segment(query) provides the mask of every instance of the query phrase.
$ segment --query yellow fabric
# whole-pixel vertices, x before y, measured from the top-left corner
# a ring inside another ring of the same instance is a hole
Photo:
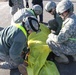
[[[39,75],[60,75],[57,69],[55,64],[53,63],[55,62],[50,61],[46,61],[42,68],[41,69],[39,73]]]
[[[50,30],[44,25],[42,24],[40,25],[41,31],[42,32],[36,33],[35,32],[31,34],[28,38],[28,45],[30,49],[30,52],[28,58],[28,65],[27,69],[28,75],[59,75],[59,73],[54,63],[50,61],[48,61],[46,60],[48,56],[51,51],[46,43],[46,38],[47,40],[48,35],[50,32]]]

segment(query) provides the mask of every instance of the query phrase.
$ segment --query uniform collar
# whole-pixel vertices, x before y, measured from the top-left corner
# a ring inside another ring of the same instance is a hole
[[[75,14],[73,14],[69,16],[63,23],[64,26],[70,19],[71,18],[75,16]]]

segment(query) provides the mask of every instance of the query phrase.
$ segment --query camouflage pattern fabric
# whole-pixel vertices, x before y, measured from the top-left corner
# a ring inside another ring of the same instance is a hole
[[[60,29],[60,33],[57,35],[50,33],[52,34],[49,34],[47,41],[47,43],[52,50],[56,55],[60,56],[60,54],[73,55],[75,55],[76,53],[76,40],[69,40],[69,38],[76,38],[76,16],[73,14],[63,22],[63,26],[61,30]]]

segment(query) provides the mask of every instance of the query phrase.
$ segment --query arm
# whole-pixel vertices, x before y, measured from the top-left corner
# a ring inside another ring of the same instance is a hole
[[[72,25],[73,26],[71,23],[67,23],[61,30],[59,34],[60,35],[56,35],[51,33],[48,38],[49,39],[51,40],[49,41],[53,41],[57,43],[62,43],[66,41],[70,38],[73,33]]]
[[[26,41],[27,41],[25,36],[22,32],[20,33],[19,33],[15,36],[12,44],[9,51],[10,58],[18,64],[24,63],[22,62],[24,61],[23,58],[21,56],[21,54],[23,50],[26,46]]]
[[[14,42],[11,47],[9,51],[10,57],[10,58],[18,64],[24,63],[22,62],[24,61],[23,58],[21,56],[21,54],[23,50],[23,44],[19,42]]]
[[[9,0],[9,5],[10,7],[14,6],[14,5],[11,0]]]

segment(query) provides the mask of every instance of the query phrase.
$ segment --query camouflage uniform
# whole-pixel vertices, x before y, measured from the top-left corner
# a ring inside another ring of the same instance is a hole
[[[47,41],[46,41],[49,46],[56,55],[59,56],[62,54],[71,55],[75,55],[76,53],[76,18],[75,14],[72,14],[71,16],[66,19],[63,23],[63,25],[62,29],[61,29],[59,34],[57,35],[50,33],[52,34],[49,34]],[[70,39],[71,38],[73,39]]]
[[[12,0],[13,6],[12,5],[10,13],[13,15],[17,12],[18,9],[20,9],[24,8],[24,0]]]

